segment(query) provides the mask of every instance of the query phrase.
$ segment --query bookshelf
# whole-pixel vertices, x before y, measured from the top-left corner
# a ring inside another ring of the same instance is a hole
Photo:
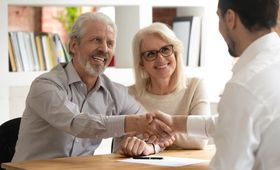
[[[157,7],[166,8],[171,7],[175,7],[178,9],[177,16],[190,15],[198,15],[202,16],[202,42],[201,53],[203,65],[208,66],[207,59],[204,60],[207,49],[207,44],[210,44],[208,40],[208,36],[205,32],[209,29],[207,25],[208,15],[216,17],[215,11],[211,10],[212,8],[216,11],[217,0],[197,0],[127,0],[78,0],[80,1],[72,0],[73,1],[65,0],[2,0],[0,4],[0,19],[3,23],[0,29],[0,84],[0,105],[1,109],[0,118],[0,124],[3,122],[13,118],[12,114],[23,114],[21,113],[11,113],[10,108],[16,106],[11,95],[11,89],[19,88],[29,86],[34,79],[45,71],[27,72],[9,72],[8,43],[8,5],[31,6],[96,6],[98,7],[115,6],[115,21],[118,27],[117,47],[116,50],[115,67],[110,69],[106,72],[109,76],[114,77],[115,70],[120,70],[121,75],[126,69],[132,68],[133,60],[131,48],[132,37],[138,29],[143,27],[152,23],[152,8]],[[204,74],[206,68],[198,68],[192,69],[188,68],[187,72],[194,72],[194,75],[199,74],[199,75]],[[209,56],[216,52],[210,52]],[[128,75],[132,74],[130,69]],[[131,78],[128,82],[132,81],[133,77]],[[125,84],[124,80],[120,80]],[[23,103],[26,99],[22,99]]]

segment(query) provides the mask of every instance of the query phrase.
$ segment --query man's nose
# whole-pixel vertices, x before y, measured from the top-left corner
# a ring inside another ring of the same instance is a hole
[[[99,46],[99,50],[102,50],[104,52],[108,52],[108,46],[105,40],[104,42],[102,42]]]

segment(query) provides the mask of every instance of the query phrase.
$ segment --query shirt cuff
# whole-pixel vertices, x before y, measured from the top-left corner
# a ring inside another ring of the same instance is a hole
[[[190,115],[189,117],[188,115],[187,122],[187,134],[190,136],[198,137],[203,138],[208,138],[207,132],[206,129],[206,121],[204,116],[202,116]]]
[[[155,150],[155,154],[160,152],[161,150],[160,146],[158,144],[154,144],[155,149],[154,147]]]
[[[113,133],[112,136],[115,137],[119,137],[125,135],[124,129],[124,125],[125,115],[120,115],[116,116],[108,116],[108,118],[107,125],[106,125],[108,128],[108,132],[112,132]]]

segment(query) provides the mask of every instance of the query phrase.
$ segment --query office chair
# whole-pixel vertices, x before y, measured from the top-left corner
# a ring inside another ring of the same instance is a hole
[[[18,138],[18,134],[20,125],[21,118],[14,118],[16,119],[12,119],[4,123],[0,126],[0,164],[4,162],[9,162],[11,161],[15,151],[15,146]],[[1,166],[0,169],[2,170]]]

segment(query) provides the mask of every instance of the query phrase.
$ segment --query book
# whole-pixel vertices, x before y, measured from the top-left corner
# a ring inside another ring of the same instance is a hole
[[[48,40],[47,36],[48,36],[47,34],[43,33],[41,33],[40,36],[41,43],[42,45],[42,49],[44,61],[46,66],[46,70],[50,70],[52,67],[52,60],[50,58],[48,43],[49,43]]]
[[[8,41],[8,47],[9,59],[10,61],[9,62],[11,67],[11,71],[14,72],[16,72],[17,71],[15,58],[12,45],[11,43],[11,39],[9,34]]]
[[[9,32],[9,40],[8,45],[9,49],[10,70],[14,72],[17,71],[40,71],[49,70],[59,63],[65,63],[71,60],[70,59],[69,55],[60,39],[58,34],[54,34],[45,32],[43,32],[35,36],[33,32],[24,32],[21,31],[17,32]]]
[[[59,36],[56,36],[57,39],[60,43],[61,47],[62,47],[65,59],[65,62],[68,63],[71,61],[71,57],[68,51],[61,40]]]
[[[28,60],[29,70],[27,71],[35,71],[35,67],[33,66],[35,66],[34,59],[32,51],[31,40],[30,40],[31,38],[28,32],[21,32],[23,37],[24,44],[26,52],[27,60]]]
[[[63,46],[63,42],[62,44],[63,50],[66,58],[66,62],[69,63],[71,61],[71,57],[68,51],[64,45]]]
[[[17,38],[16,32],[10,32],[9,35],[10,35],[12,47],[15,58],[17,69],[18,72],[24,71],[23,65],[20,52]]]
[[[40,35],[36,35],[35,38],[37,53],[38,54],[39,66],[40,70],[42,71],[46,70],[46,67],[44,59],[42,46],[41,39]]]
[[[58,34],[53,34],[52,38],[54,49],[55,57],[58,63],[66,63],[66,57],[64,53],[63,47],[62,46],[62,42],[61,42]]]
[[[46,40],[47,42],[46,46],[47,44],[48,55],[49,53],[49,58],[48,58],[50,61],[51,65],[50,69],[51,69],[58,64],[57,57],[56,59],[55,52],[55,46],[53,40],[53,34],[51,33],[47,33]]]
[[[33,32],[29,32],[30,42],[31,46],[31,50],[33,57],[34,65],[34,69],[35,71],[39,71],[40,70],[39,59],[36,47],[35,38],[34,34]]]
[[[22,60],[23,66],[23,70],[26,71],[31,71],[29,61],[27,52],[25,43],[24,36],[23,32],[15,32],[17,36],[18,45],[20,54]]]

